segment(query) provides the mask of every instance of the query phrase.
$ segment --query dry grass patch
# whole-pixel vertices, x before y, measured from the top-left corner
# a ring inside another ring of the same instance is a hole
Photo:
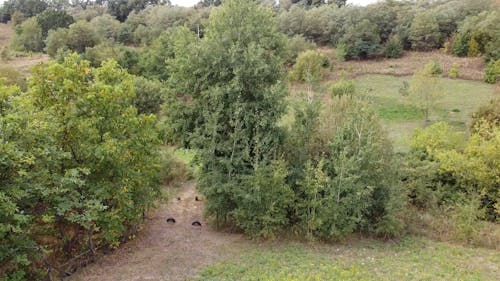
[[[375,60],[361,60],[355,61],[337,62],[333,63],[334,71],[329,75],[328,80],[335,80],[339,78],[339,74],[344,71],[352,78],[367,74],[381,74],[397,76],[405,76],[412,75],[417,71],[423,68],[426,63],[433,60],[438,60],[446,78],[452,66],[456,62],[459,66],[458,73],[458,78],[462,79],[482,81],[484,73],[485,64],[483,58],[479,57],[473,58],[462,58],[444,54],[440,51],[424,52],[417,52],[412,51],[405,52],[403,58],[393,59],[389,59],[383,58]],[[322,48],[319,50],[329,56],[332,61],[335,61],[335,51],[330,48]]]

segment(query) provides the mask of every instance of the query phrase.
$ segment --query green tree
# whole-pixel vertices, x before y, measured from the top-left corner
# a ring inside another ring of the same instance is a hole
[[[348,59],[365,59],[369,57],[373,56],[378,53],[381,47],[380,44],[380,37],[376,26],[369,21],[365,19],[359,23],[349,27],[344,35],[340,41],[341,44],[344,44],[346,53],[345,58]]]
[[[442,37],[440,32],[436,14],[429,12],[421,13],[416,15],[411,24],[409,35],[409,38],[411,42],[412,48],[418,50],[429,50],[440,47],[441,43]]]
[[[42,34],[43,38],[46,38],[49,30],[54,30],[60,28],[66,28],[70,26],[74,21],[73,17],[65,11],[61,10],[62,11],[54,10],[47,10],[42,13],[37,15],[36,18],[39,25],[42,30]]]
[[[207,199],[206,213],[220,218],[232,217],[241,206],[240,196],[245,193],[254,194],[252,186],[247,186],[245,179],[256,173],[257,169],[265,169],[276,156],[277,150],[281,142],[281,133],[276,124],[285,110],[284,101],[285,89],[282,83],[282,65],[285,39],[276,29],[272,10],[253,1],[231,0],[224,2],[222,6],[212,12],[204,38],[198,42],[187,44],[182,42],[190,41],[182,37],[177,40],[174,58],[168,61],[170,76],[169,80],[175,94],[185,94],[190,102],[179,105],[182,110],[170,110],[170,119],[184,122],[176,125],[181,134],[187,135],[191,146],[199,149],[200,168],[199,187]],[[239,225],[250,222],[237,221]],[[255,229],[250,232],[260,232]]]
[[[16,27],[16,33],[12,43],[14,48],[21,51],[29,51],[38,52],[43,49],[42,30],[38,24],[36,18],[31,18]]]
[[[403,46],[401,40],[398,35],[395,35],[390,37],[385,46],[385,50],[384,51],[385,57],[390,58],[400,58],[403,54]]]
[[[425,65],[423,69],[414,74],[410,82],[409,93],[410,98],[417,107],[424,113],[426,121],[430,121],[430,112],[434,107],[438,99],[442,96],[443,92],[439,85],[437,74],[438,73],[435,66],[436,62],[430,62]]]

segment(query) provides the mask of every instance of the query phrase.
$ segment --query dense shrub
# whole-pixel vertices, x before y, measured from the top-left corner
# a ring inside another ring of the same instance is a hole
[[[460,57],[466,57],[469,51],[469,46],[470,36],[466,34],[457,34],[454,39],[453,50],[453,54]]]
[[[140,114],[155,114],[155,115],[159,113],[164,100],[164,86],[161,82],[147,79],[142,77],[136,77],[134,80],[134,85],[135,93],[134,104]]]
[[[96,33],[92,25],[85,21],[79,21],[70,25],[68,29],[60,28],[56,30],[50,30],[47,37],[46,42],[46,51],[51,57],[55,57],[59,49],[66,49],[80,53],[84,53],[87,47],[93,47],[99,43],[99,37]]]
[[[42,34],[43,38],[46,38],[49,30],[54,30],[60,28],[66,28],[70,26],[74,21],[73,17],[64,11],[51,10],[47,10],[42,13],[37,15],[36,18],[39,25],[42,30]]]
[[[352,96],[355,92],[355,84],[353,80],[350,80],[342,79],[330,85],[328,89],[331,96],[333,97]]]
[[[401,40],[398,35],[393,35],[395,36],[390,37],[385,46],[384,53],[386,58],[399,58],[402,56],[403,52],[403,46]]]
[[[413,49],[420,50],[429,50],[441,47],[441,41],[443,37],[440,32],[438,23],[436,15],[431,12],[421,13],[416,15],[411,25],[409,34],[409,38],[411,42]]]
[[[315,44],[306,40],[303,36],[297,35],[293,37],[288,39],[286,43],[286,55],[285,62],[289,65],[293,65],[299,55],[300,54],[308,50],[313,50],[316,46]]]
[[[484,77],[484,81],[487,83],[494,84],[497,82],[500,75],[500,60],[496,60],[498,61],[490,61],[487,65],[485,71]]]
[[[346,53],[345,56],[346,59],[364,59],[378,55],[380,50],[381,50],[380,39],[377,28],[372,23],[365,19],[359,23],[354,25],[349,26],[346,32],[340,41],[341,44],[344,44]]]
[[[322,68],[329,66],[329,61],[327,56],[318,51],[313,50],[309,50],[302,53],[298,56],[295,64],[292,71],[291,76],[293,80],[298,81],[312,83],[322,80],[323,76]]]
[[[16,27],[16,31],[15,36],[12,43],[13,48],[19,51],[29,51],[38,52],[43,49],[43,43],[42,30],[38,24],[36,18],[31,18]]]
[[[0,231],[1,245],[0,266],[3,274],[16,274],[27,280],[43,279],[32,269],[40,256],[36,246],[41,247],[51,260],[73,257],[86,247],[88,239],[92,239],[95,246],[109,245],[114,248],[128,229],[140,222],[143,214],[160,194],[158,171],[159,167],[159,142],[155,116],[139,115],[132,103],[134,96],[131,76],[116,67],[116,63],[109,61],[96,69],[90,67],[89,62],[80,60],[78,56],[72,54],[62,63],[53,62],[48,65],[39,65],[33,70],[28,93],[20,93],[14,88],[0,90],[0,122],[2,129],[0,136],[0,203]],[[60,256],[53,257],[54,252]]]
[[[459,64],[457,63],[453,63],[451,68],[449,72],[449,77],[452,78],[458,78],[459,76]]]
[[[480,128],[480,124],[485,121],[489,124],[493,126],[500,127],[500,97],[492,100],[487,104],[479,108],[472,116],[472,121],[470,125],[470,131],[474,133],[480,133],[476,130]]]

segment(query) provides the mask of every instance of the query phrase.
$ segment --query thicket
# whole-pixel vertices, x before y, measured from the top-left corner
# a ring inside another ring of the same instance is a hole
[[[159,170],[161,165],[159,149],[161,143],[154,115],[139,114],[134,104],[135,97],[133,77],[120,68],[112,61],[105,61],[100,68],[92,68],[89,62],[81,59],[76,55],[69,55],[63,62],[37,66],[33,71],[27,91],[22,93],[17,87],[0,86],[0,159],[0,237],[1,241],[0,270],[7,280],[39,280],[46,272],[43,259],[61,261],[71,258],[87,249],[93,252],[99,247],[115,247],[140,223],[144,213],[161,194]]]

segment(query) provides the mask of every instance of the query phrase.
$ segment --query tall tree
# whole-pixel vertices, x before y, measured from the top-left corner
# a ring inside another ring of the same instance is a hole
[[[183,110],[173,116],[172,120],[187,120],[179,125],[180,133],[188,135],[189,144],[198,149],[201,165],[199,186],[208,200],[207,207],[208,214],[223,217],[233,214],[238,208],[239,197],[245,195],[251,187],[244,187],[247,177],[253,174],[258,168],[269,164],[275,156],[281,140],[277,122],[284,112],[285,86],[280,82],[282,78],[282,56],[284,49],[284,37],[277,31],[273,13],[269,8],[258,4],[254,1],[236,0],[229,0],[211,14],[209,21],[206,36],[200,41],[193,43],[189,36],[181,37],[175,45],[175,58],[169,61],[170,81],[176,94],[183,93],[189,96],[184,99],[191,102],[182,104]]]

